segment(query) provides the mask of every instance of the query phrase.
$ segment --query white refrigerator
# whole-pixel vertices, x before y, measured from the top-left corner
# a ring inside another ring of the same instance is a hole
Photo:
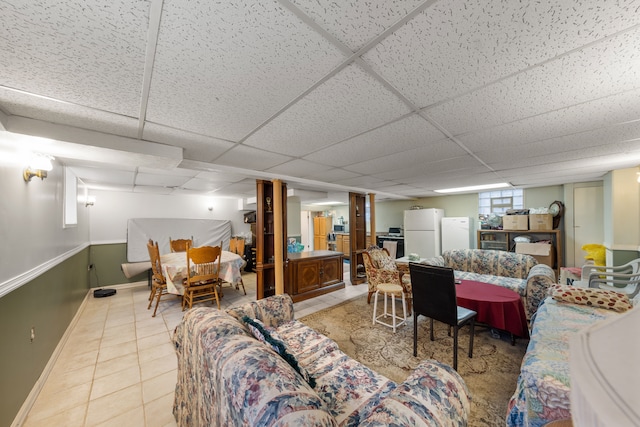
[[[442,251],[457,249],[466,249],[471,248],[472,242],[473,229],[472,225],[471,218],[467,217],[443,217],[441,223],[441,231]]]
[[[444,215],[444,209],[421,209],[417,210],[404,210],[404,229],[405,255],[416,253],[422,258],[428,258],[437,256],[441,254],[441,221]]]

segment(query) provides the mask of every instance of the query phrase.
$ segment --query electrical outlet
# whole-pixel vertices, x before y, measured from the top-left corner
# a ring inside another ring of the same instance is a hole
[[[31,327],[30,336],[30,341],[33,342],[35,338],[35,327]]]

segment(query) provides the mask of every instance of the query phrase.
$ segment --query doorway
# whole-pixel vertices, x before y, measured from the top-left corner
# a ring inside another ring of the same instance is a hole
[[[575,263],[578,268],[584,264],[586,252],[582,250],[582,246],[586,244],[603,244],[604,240],[604,215],[603,186],[594,186],[592,187],[578,187],[574,188],[574,245]]]

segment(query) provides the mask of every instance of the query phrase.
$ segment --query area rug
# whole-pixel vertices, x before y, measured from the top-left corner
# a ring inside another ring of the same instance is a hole
[[[413,358],[413,320],[397,329],[395,334],[386,326],[372,324],[373,302],[368,305],[366,295],[298,319],[303,323],[334,340],[346,354],[397,383],[402,382],[423,359],[433,359],[453,365],[453,339],[448,336],[447,325],[435,322],[435,341],[429,340],[429,320],[421,315],[418,321],[418,356]],[[473,358],[468,358],[469,327],[462,328],[459,334],[458,371],[465,381],[472,395],[471,413],[469,423],[470,427],[493,427],[505,424],[507,403],[513,393],[528,340],[520,339],[512,347],[510,337],[504,333],[499,334],[479,325],[476,329],[474,341]]]

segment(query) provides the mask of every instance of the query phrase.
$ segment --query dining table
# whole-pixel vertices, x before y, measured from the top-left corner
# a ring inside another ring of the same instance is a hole
[[[187,263],[186,252],[174,252],[161,255],[161,260],[162,268],[167,284],[167,291],[172,294],[180,295],[184,295],[184,287],[183,282],[187,277]],[[239,255],[228,251],[222,251],[220,262],[220,267],[219,278],[238,287],[242,282],[241,270],[247,262]]]
[[[470,280],[458,280],[456,284],[456,295],[458,305],[477,312],[476,321],[510,333],[513,345],[516,337],[529,338],[528,326],[524,307],[522,301],[518,293],[506,288],[492,284]]]

